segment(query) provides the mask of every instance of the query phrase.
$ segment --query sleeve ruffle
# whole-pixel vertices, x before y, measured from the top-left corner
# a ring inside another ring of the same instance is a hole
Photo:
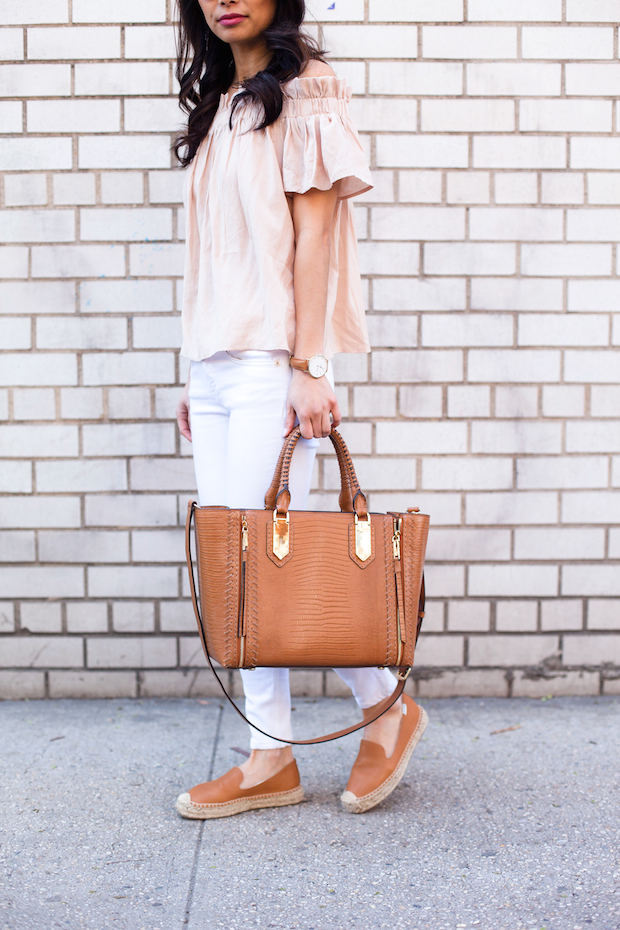
[[[282,172],[285,193],[304,193],[311,189],[328,190],[340,180],[339,199],[351,198],[368,190],[373,186],[365,155],[355,128],[348,115],[332,112],[324,112],[288,118],[284,138]]]

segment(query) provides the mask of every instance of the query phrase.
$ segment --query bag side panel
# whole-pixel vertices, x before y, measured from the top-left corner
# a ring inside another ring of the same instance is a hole
[[[239,598],[240,528],[240,512],[235,510],[204,507],[195,510],[197,561],[201,610],[209,654],[226,668],[237,667],[238,658],[237,622]]]
[[[413,664],[418,618],[419,597],[423,572],[430,519],[429,515],[414,513],[402,514],[401,547],[401,554],[403,577],[403,594],[405,613],[405,623],[407,639],[403,664],[409,665]]]

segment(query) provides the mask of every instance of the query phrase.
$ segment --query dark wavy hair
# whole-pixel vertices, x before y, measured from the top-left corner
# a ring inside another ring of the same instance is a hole
[[[220,95],[229,89],[234,73],[234,63],[231,46],[217,37],[208,26],[197,0],[179,0],[180,21],[177,42],[176,76],[180,86],[179,98],[180,106],[188,115],[188,129],[176,139],[173,148],[180,162],[184,167],[190,164],[201,142],[207,134],[218,108]],[[254,128],[260,130],[275,122],[281,114],[283,103],[282,85],[300,74],[306,62],[312,59],[321,60],[324,53],[316,41],[300,31],[305,17],[305,0],[277,0],[276,16],[263,34],[267,47],[273,54],[266,68],[244,82],[242,91],[235,96],[231,109],[231,124],[236,109],[241,103],[251,102],[259,105],[262,118]]]

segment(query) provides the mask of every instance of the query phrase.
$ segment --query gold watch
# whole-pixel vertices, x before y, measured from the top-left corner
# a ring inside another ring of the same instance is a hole
[[[312,377],[317,379],[325,375],[328,369],[328,361],[322,354],[316,354],[307,359],[300,359],[290,356],[289,361],[291,367],[295,369],[309,373]]]

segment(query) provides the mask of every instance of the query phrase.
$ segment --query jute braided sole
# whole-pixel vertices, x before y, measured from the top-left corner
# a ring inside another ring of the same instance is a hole
[[[374,807],[391,794],[403,777],[411,757],[425,730],[428,723],[428,716],[423,708],[420,708],[420,718],[417,726],[408,743],[397,767],[387,779],[373,791],[359,798],[350,791],[345,791],[341,797],[341,802],[345,810],[350,813],[357,814],[363,813]]]
[[[299,786],[293,789],[286,791],[240,798],[217,804],[197,804],[191,801],[190,793],[181,794],[178,798],[176,804],[176,811],[185,818],[202,820],[219,818],[231,816],[253,809],[270,808],[280,807],[300,803],[304,798],[303,787]]]

